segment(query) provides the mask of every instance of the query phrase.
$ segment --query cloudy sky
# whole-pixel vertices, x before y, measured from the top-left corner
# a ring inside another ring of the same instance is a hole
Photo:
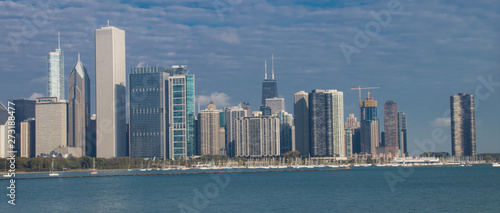
[[[220,107],[237,104],[242,101],[250,102],[253,110],[257,110],[260,101],[261,85],[264,75],[264,61],[274,54],[279,96],[285,98],[287,111],[293,112],[293,94],[301,90],[308,91],[317,88],[344,91],[345,116],[352,112],[359,116],[358,93],[352,87],[382,87],[369,92],[379,103],[379,117],[383,122],[383,103],[393,99],[398,105],[398,109],[407,113],[409,130],[409,151],[414,154],[426,151],[451,151],[449,120],[449,96],[461,92],[476,94],[477,153],[500,152],[500,116],[498,109],[500,100],[500,1],[416,1],[406,0],[368,1],[214,0],[197,1],[179,0],[161,1],[157,0],[143,1],[128,0],[103,2],[92,0],[78,1],[60,0],[34,1],[0,1],[0,74],[0,100],[3,104],[12,99],[46,96],[46,55],[57,47],[57,32],[61,31],[61,46],[64,52],[66,79],[76,63],[78,51],[93,83],[95,78],[94,30],[106,24],[108,19],[113,26],[126,30],[127,73],[136,66],[156,66],[187,65],[191,73],[196,75],[196,93],[202,106],[212,100]]]

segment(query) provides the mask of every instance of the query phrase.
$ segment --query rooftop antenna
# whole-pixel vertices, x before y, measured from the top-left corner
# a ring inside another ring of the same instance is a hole
[[[109,20],[107,20],[107,25],[109,28]]]
[[[78,50],[78,61],[80,61],[80,52]]]
[[[265,60],[265,80],[267,80],[267,60]]]
[[[274,55],[272,55],[272,80],[274,80]]]
[[[60,47],[60,33],[58,30],[58,49],[62,49]]]

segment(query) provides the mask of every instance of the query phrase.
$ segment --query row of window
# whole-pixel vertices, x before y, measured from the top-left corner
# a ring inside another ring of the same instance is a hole
[[[142,88],[138,89],[132,89],[132,92],[143,92],[158,91],[163,91],[163,89],[161,88]]]
[[[132,136],[158,136],[163,135],[162,132],[140,132],[136,133],[132,133]]]
[[[132,114],[152,114],[163,113],[163,108],[143,108],[139,109],[132,109]]]

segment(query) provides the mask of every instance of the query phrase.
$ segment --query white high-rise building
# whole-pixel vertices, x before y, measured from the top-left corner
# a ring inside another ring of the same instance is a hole
[[[60,40],[58,35],[58,48],[53,52],[49,52],[47,58],[47,97],[56,97],[61,100],[65,99],[64,80],[64,58],[62,49],[60,47]]]
[[[234,149],[235,137],[236,131],[235,133],[234,125],[235,119],[245,117],[247,111],[240,105],[236,106],[228,107],[225,108],[225,119],[226,147],[226,154],[230,156],[234,156]]]
[[[97,157],[108,158],[126,156],[126,137],[125,133],[126,111],[126,101],[125,97],[126,79],[125,36],[125,31],[109,25],[95,30],[96,66],[96,113],[97,117],[96,124],[96,145],[97,147],[96,152]]]
[[[333,114],[332,112],[333,120],[333,137],[334,153],[339,154],[339,156],[344,157],[346,156],[345,136],[344,123],[344,109],[343,96],[343,92],[335,90],[329,90],[326,92],[331,92],[332,96]]]
[[[9,146],[8,139],[9,141],[8,132],[8,121],[9,116],[10,116],[6,107],[1,103],[0,104],[0,158],[4,158],[8,157],[7,152],[8,151],[10,150],[8,144]]]

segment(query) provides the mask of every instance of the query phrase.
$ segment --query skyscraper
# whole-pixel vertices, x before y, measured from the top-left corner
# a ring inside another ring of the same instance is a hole
[[[457,95],[453,95],[450,97],[451,125],[451,133],[452,151],[452,155],[457,157],[464,156],[476,156],[475,123],[475,116],[474,95],[464,93],[460,93]]]
[[[398,131],[399,137],[398,135],[399,141],[399,157],[408,156],[407,147],[407,129],[406,114],[403,112],[398,112]]]
[[[60,46],[60,37],[58,32],[58,48],[53,52],[49,52],[47,58],[47,97],[56,97],[61,100],[65,100],[64,79],[64,57],[63,52]]]
[[[260,106],[259,109],[262,113],[262,116],[270,116],[272,115],[272,111],[270,107],[268,106]]]
[[[125,156],[126,152],[125,126],[126,120],[126,105],[125,95],[126,79],[125,46],[125,31],[109,25],[95,30],[96,69],[96,113],[97,117],[96,124],[96,132],[97,136],[96,143],[97,147],[96,151],[97,157],[109,158]]]
[[[294,94],[294,118],[296,150],[300,152],[303,156],[307,156],[310,154],[309,131],[309,95],[306,91],[301,91]]]
[[[346,119],[346,121],[344,127],[345,128],[346,152],[347,157],[352,157],[353,152],[354,153],[361,153],[360,148],[361,150],[360,129],[360,124],[357,120],[357,118],[353,115],[355,114],[349,114],[349,115]]]
[[[234,153],[234,146],[236,133],[234,127],[235,118],[236,119],[243,117],[245,117],[246,111],[247,110],[243,109],[241,105],[237,105],[239,106],[226,107],[225,110],[225,130],[226,140],[225,138],[226,146],[226,154],[232,157],[235,156]]]
[[[336,156],[345,157],[345,147],[343,103],[343,93],[336,90],[321,90],[315,89],[309,95],[309,130],[311,146],[311,155],[316,157],[327,156]]]
[[[274,56],[272,56],[272,78],[270,79],[268,79],[267,74],[267,60],[265,63],[265,77],[264,81],[262,85],[262,105],[265,105],[267,100],[265,99],[278,97],[277,84],[276,80],[274,78]]]
[[[251,107],[249,103],[247,102],[243,102],[242,105],[243,109],[247,110],[246,111],[246,116],[251,116]]]
[[[223,110],[217,110],[215,105],[211,101],[207,109],[200,111],[198,116],[199,122],[198,134],[200,146],[200,155],[219,155],[221,152],[221,150],[225,150],[225,142],[224,137],[220,138],[220,114]]]
[[[392,157],[399,156],[399,148],[398,117],[397,104],[393,101],[387,101],[384,105],[384,136],[385,154],[392,156]]]
[[[86,69],[80,59],[80,54],[78,54],[78,60],[68,79],[68,85],[69,89],[68,96],[68,147],[82,148],[82,156],[88,155],[91,153],[86,153],[87,148],[86,145],[90,129],[90,79]]]
[[[235,131],[235,156],[242,157],[251,157],[274,156],[280,155],[280,138],[279,119],[273,115],[268,117],[246,117],[235,119],[233,127]]]
[[[266,99],[266,106],[270,107],[271,111],[271,115],[272,113],[273,115],[279,112],[280,111],[285,111],[284,98],[280,98],[274,97],[275,98],[270,98]]]
[[[293,115],[290,114],[282,110],[275,115],[279,118],[280,136],[280,150],[281,154],[285,154],[287,152],[296,150],[295,149],[294,127],[293,124]]]
[[[165,91],[167,92],[168,103],[167,118],[169,123],[168,144],[168,158],[172,159],[179,158],[185,158],[194,156],[196,152],[195,135],[195,76],[187,73],[189,72],[186,66],[177,66],[177,65],[167,69],[171,76],[168,79]]]
[[[129,136],[130,144],[129,149],[130,157],[135,158],[152,158],[156,157],[164,160],[167,155],[168,132],[167,113],[169,108],[166,96],[166,89],[165,85],[170,75],[164,67],[139,67],[132,69],[129,77],[130,93],[130,105]]]
[[[37,98],[36,103],[36,117],[35,119],[36,123],[35,128],[36,128],[35,132],[36,136],[35,153],[36,156],[40,156],[42,154],[49,154],[53,151],[58,148],[67,147],[67,102],[63,100],[62,101],[55,97],[47,97],[45,98]]]
[[[30,118],[20,122],[20,139],[21,146],[20,144],[21,149],[17,150],[19,154],[20,157],[25,157],[27,158],[36,157],[35,154],[35,120],[34,118]]]
[[[361,153],[367,153],[375,155],[377,154],[377,149],[380,145],[380,136],[379,121],[377,117],[377,101],[372,98],[374,97],[369,97],[369,92],[367,97],[364,101],[360,102],[361,120]]]
[[[15,150],[21,150],[22,148],[21,146],[22,144],[20,140],[21,133],[20,122],[30,118],[35,118],[35,107],[36,101],[32,100],[23,99],[13,100],[14,105],[16,122],[15,123],[15,129],[17,130],[15,134]],[[19,151],[16,155],[16,156],[20,157],[20,155]],[[35,152],[33,150],[32,154],[34,155]]]

